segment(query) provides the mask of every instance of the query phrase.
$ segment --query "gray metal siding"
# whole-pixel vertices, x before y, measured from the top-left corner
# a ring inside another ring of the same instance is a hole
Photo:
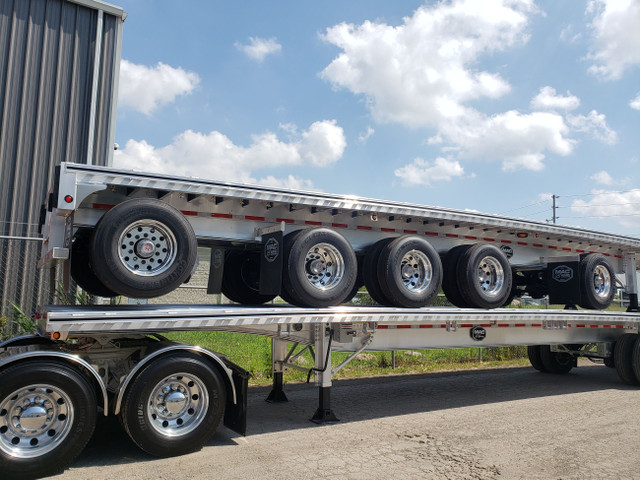
[[[112,115],[115,99],[121,36],[122,16],[103,12],[99,57],[99,69],[95,70],[96,36],[99,25],[99,2],[78,0],[0,0],[0,249],[0,316],[6,314],[9,301],[22,305],[28,310],[34,308],[34,294],[26,292],[41,282],[36,267],[38,249],[34,242],[3,244],[3,236],[37,236],[39,210],[53,177],[54,168],[62,161],[85,163],[89,160],[96,165],[108,165],[111,160],[114,124]],[[96,102],[92,109],[92,93],[94,72],[98,72]],[[108,12],[114,12],[114,7],[104,5]]]

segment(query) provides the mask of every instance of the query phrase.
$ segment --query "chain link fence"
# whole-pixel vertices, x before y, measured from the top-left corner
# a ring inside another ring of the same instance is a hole
[[[41,239],[37,237],[0,235],[0,337],[6,338],[23,333],[33,327],[32,318],[38,310],[39,306],[50,302],[49,285],[49,270],[40,270],[37,265],[40,255]]]

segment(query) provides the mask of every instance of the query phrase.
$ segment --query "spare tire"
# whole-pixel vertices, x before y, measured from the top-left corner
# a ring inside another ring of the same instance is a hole
[[[135,298],[151,298],[169,293],[187,280],[191,274],[197,258],[197,243],[193,228],[180,211],[165,203],[151,199],[135,199],[120,203],[103,215],[96,228],[91,245],[91,261],[96,275],[108,288],[124,296]]]

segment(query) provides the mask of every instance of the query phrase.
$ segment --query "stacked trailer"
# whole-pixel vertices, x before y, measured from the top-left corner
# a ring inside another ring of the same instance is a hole
[[[128,171],[63,163],[42,212],[42,266],[61,266],[67,285],[73,280],[92,295],[149,298],[165,294],[187,281],[193,270],[198,245],[212,249],[208,292],[222,292],[241,306],[60,306],[47,308],[45,328],[48,335],[17,338],[0,345],[0,466],[6,476],[39,476],[64,467],[80,452],[93,432],[97,413],[118,416],[134,443],[155,456],[175,455],[201,448],[221,422],[242,434],[245,428],[247,373],[220,354],[166,340],[162,332],[189,330],[224,330],[272,337],[273,385],[270,401],[284,400],[283,373],[304,350],[312,350],[320,403],[312,419],[318,422],[336,420],[330,404],[331,378],[346,362],[332,370],[331,350],[352,351],[347,362],[363,351],[481,346],[528,345],[531,364],[541,372],[568,373],[581,355],[614,366],[623,382],[640,384],[640,348],[636,266],[640,248],[638,239],[509,218],[441,208]],[[553,303],[566,304],[566,310],[496,309],[525,294],[537,297],[548,295]],[[363,282],[380,307],[340,307]],[[598,311],[611,303],[617,283],[622,283],[630,298],[629,312]],[[428,307],[441,287],[455,308]],[[278,295],[294,306],[259,306]]]

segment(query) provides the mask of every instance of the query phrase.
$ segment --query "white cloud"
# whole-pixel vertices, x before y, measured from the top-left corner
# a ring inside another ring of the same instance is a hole
[[[442,130],[446,137],[459,146],[461,158],[482,158],[491,161],[501,160],[503,170],[510,171],[522,169],[538,171],[544,169],[545,150],[563,156],[572,153],[575,142],[567,137],[569,130],[562,116],[551,112],[535,112],[528,114],[522,114],[516,111],[509,111],[491,117],[478,113],[468,115],[466,121],[444,126]]]
[[[580,104],[580,99],[569,92],[568,91],[566,96],[559,95],[553,87],[547,86],[541,88],[539,93],[531,100],[531,108],[542,110],[557,110],[570,111],[576,109]]]
[[[366,132],[361,134],[358,138],[359,142],[364,143],[375,133],[375,131],[371,126],[367,127],[367,128]]]
[[[609,186],[613,184],[615,182],[609,173],[603,170],[603,171],[598,172],[591,176],[590,179],[595,181],[595,182],[600,184]]]
[[[284,179],[276,179],[271,176],[261,179],[256,178],[255,171],[276,167],[307,165],[318,167],[323,167],[333,164],[341,158],[346,147],[346,142],[343,129],[333,120],[317,121],[288,142],[283,142],[272,132],[252,136],[252,144],[247,147],[237,145],[220,132],[214,131],[207,134],[188,130],[175,137],[170,145],[159,147],[152,146],[145,141],[128,140],[124,148],[114,153],[114,165],[122,168],[135,169],[178,175],[253,183],[266,183],[283,186],[309,188],[313,185],[305,180],[290,176]]]
[[[342,23],[328,29],[322,38],[344,50],[320,74],[338,88],[347,88],[355,94],[363,94],[375,119],[380,122],[396,122],[412,127],[433,126],[465,115],[464,102],[484,97],[497,98],[510,91],[510,86],[499,74],[476,69],[478,59],[483,55],[526,41],[527,13],[536,10],[531,0],[493,0],[486,2],[471,0],[455,0],[420,7],[399,26],[391,26],[383,23],[367,21],[359,25]]]
[[[589,72],[605,80],[614,80],[620,78],[628,68],[640,65],[640,3],[636,0],[593,0],[588,3],[587,14],[594,14],[591,26],[593,33],[593,44],[588,59],[594,62],[589,68]]]
[[[617,134],[615,131],[611,130],[606,121],[606,116],[603,114],[599,114],[596,110],[592,110],[587,116],[583,115],[567,115],[567,122],[575,131],[585,133],[609,145],[614,145],[617,141]]]
[[[573,25],[569,25],[563,29],[560,34],[560,40],[571,44],[575,43],[581,39],[583,35],[579,32],[574,34],[574,29]]]
[[[638,110],[640,110],[640,92],[629,104],[631,108]]]
[[[431,186],[434,182],[449,181],[454,177],[459,177],[464,175],[464,170],[458,161],[439,157],[433,162],[428,162],[421,158],[417,158],[410,164],[395,170],[395,175],[401,179],[405,185],[415,186],[418,185]]]
[[[179,67],[175,68],[160,62],[154,67],[135,64],[126,60],[121,60],[120,67],[119,95],[118,106],[124,108],[130,108],[149,115],[159,107],[172,102],[180,95],[188,95],[196,88],[200,80],[199,76],[193,72],[188,72]]]
[[[261,62],[269,55],[280,52],[282,49],[282,45],[278,43],[276,38],[265,39],[256,37],[249,37],[249,43],[247,44],[235,43],[236,48],[243,52],[250,58],[259,62]]]
[[[599,217],[607,218],[613,217],[626,227],[636,227],[640,226],[640,189],[636,189],[628,191],[621,192],[602,190],[594,190],[591,192],[593,196],[589,201],[581,200],[575,200],[571,206],[572,211],[582,216]]]

